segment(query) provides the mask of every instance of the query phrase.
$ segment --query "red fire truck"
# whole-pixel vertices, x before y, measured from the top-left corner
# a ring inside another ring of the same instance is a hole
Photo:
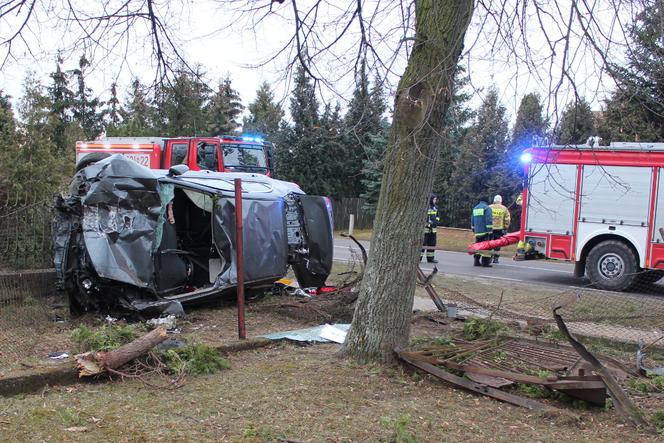
[[[224,172],[253,172],[271,175],[272,165],[272,145],[259,137],[245,135],[241,136],[163,138],[157,137],[111,137],[93,141],[76,143],[76,151],[77,171],[112,154],[120,154],[144,166],[154,169],[168,169],[175,164],[186,164],[190,170],[208,170]]]
[[[527,182],[522,194],[523,208],[521,218],[520,249],[525,251],[525,258],[547,258],[575,262],[575,276],[586,275],[596,287],[609,290],[625,290],[641,282],[654,282],[664,276],[664,190],[662,184],[664,169],[664,143],[613,143],[609,146],[558,146],[527,149],[520,158],[526,166]]]

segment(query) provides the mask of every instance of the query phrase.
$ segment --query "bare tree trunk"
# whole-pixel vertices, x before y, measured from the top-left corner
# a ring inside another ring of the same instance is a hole
[[[442,141],[441,132],[444,126],[444,118],[451,102],[454,72],[463,47],[464,36],[470,22],[474,5],[474,0],[416,0],[416,40],[405,72],[400,81],[395,101],[395,110],[376,215],[369,259],[362,283],[350,331],[341,353],[361,361],[375,361],[390,362],[395,359],[393,348],[407,346],[416,280],[416,269],[422,244],[427,202],[432,186],[438,149]]]
[[[159,327],[127,344],[115,350],[106,352],[89,352],[75,356],[76,363],[79,371],[79,377],[97,375],[107,371],[109,369],[116,369],[130,361],[145,354],[168,337],[166,331],[163,327]]]

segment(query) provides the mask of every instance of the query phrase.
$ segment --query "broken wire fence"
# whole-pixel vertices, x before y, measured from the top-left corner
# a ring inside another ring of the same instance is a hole
[[[29,195],[17,195],[0,200],[0,371],[8,367],[16,365],[19,360],[33,353],[43,354],[54,350],[48,347],[54,345],[44,333],[58,328],[58,320],[65,316],[68,310],[54,290],[55,274],[53,268],[51,238],[52,203],[50,199],[46,200],[37,199]]]
[[[553,306],[568,302],[559,311],[570,331],[580,337],[637,345],[641,343],[664,348],[664,280],[658,281],[653,274],[642,272],[637,277],[633,286],[628,290],[621,292],[607,291],[596,289],[586,280],[570,277],[566,284],[579,285],[575,287],[566,286],[562,291],[552,284],[533,282],[514,282],[469,278],[443,278],[438,289],[445,302],[456,304],[458,310],[482,317],[513,322],[532,335],[553,338],[559,337],[552,310]]]

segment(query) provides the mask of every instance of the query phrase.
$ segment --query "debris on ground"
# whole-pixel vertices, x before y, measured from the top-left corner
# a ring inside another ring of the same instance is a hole
[[[177,318],[173,315],[168,315],[167,317],[155,318],[147,320],[146,323],[149,326],[153,328],[160,326],[168,330],[174,330],[177,326]]]
[[[58,360],[65,359],[69,357],[69,354],[66,352],[53,352],[48,354],[48,358],[54,360]]]
[[[431,344],[427,348],[415,351],[400,350],[398,354],[401,359],[440,378],[438,371],[452,371],[463,374],[478,384],[481,394],[484,387],[499,388],[520,384],[537,385],[550,390],[554,390],[599,406],[604,406],[607,396],[606,385],[598,375],[586,373],[584,369],[580,369],[575,373],[571,372],[580,357],[571,347],[551,346],[520,339],[503,338],[499,339],[468,341],[457,339],[445,344]],[[532,409],[537,407],[528,402],[513,398],[513,394],[507,397],[489,390],[485,394],[505,401]],[[444,379],[468,389],[467,383],[460,383],[457,379]],[[431,368],[437,368],[434,374]]]
[[[281,340],[285,339],[299,342],[320,343],[343,343],[351,324],[324,324],[324,325],[308,328],[288,331],[268,334],[263,336],[272,340]]]
[[[162,327],[157,328],[129,343],[115,350],[96,352],[92,351],[81,354],[75,356],[76,363],[79,373],[79,378],[101,374],[106,372],[111,373],[125,364],[137,358],[146,354],[156,346],[167,338],[166,330]]]
[[[553,305],[553,316],[560,331],[567,339],[576,352],[590,365],[595,373],[600,376],[610,393],[617,411],[624,417],[637,426],[647,427],[648,424],[644,417],[620,386],[610,370],[594,355],[588,351],[586,347],[572,336],[558,311],[562,308],[573,304],[578,300],[578,296],[574,295]]]

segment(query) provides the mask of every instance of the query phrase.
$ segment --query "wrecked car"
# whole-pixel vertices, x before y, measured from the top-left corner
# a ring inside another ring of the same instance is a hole
[[[77,171],[67,193],[55,197],[54,240],[54,259],[59,288],[67,292],[73,312],[98,311],[105,312],[130,311],[146,316],[183,313],[182,305],[211,300],[235,292],[237,281],[236,269],[234,179],[242,178],[243,245],[246,288],[259,290],[271,286],[274,281],[284,276],[291,267],[301,287],[319,287],[324,285],[331,269],[333,251],[331,202],[325,197],[306,195],[297,185],[257,174],[190,171],[183,164],[167,170],[151,170],[119,155],[114,155]]]

